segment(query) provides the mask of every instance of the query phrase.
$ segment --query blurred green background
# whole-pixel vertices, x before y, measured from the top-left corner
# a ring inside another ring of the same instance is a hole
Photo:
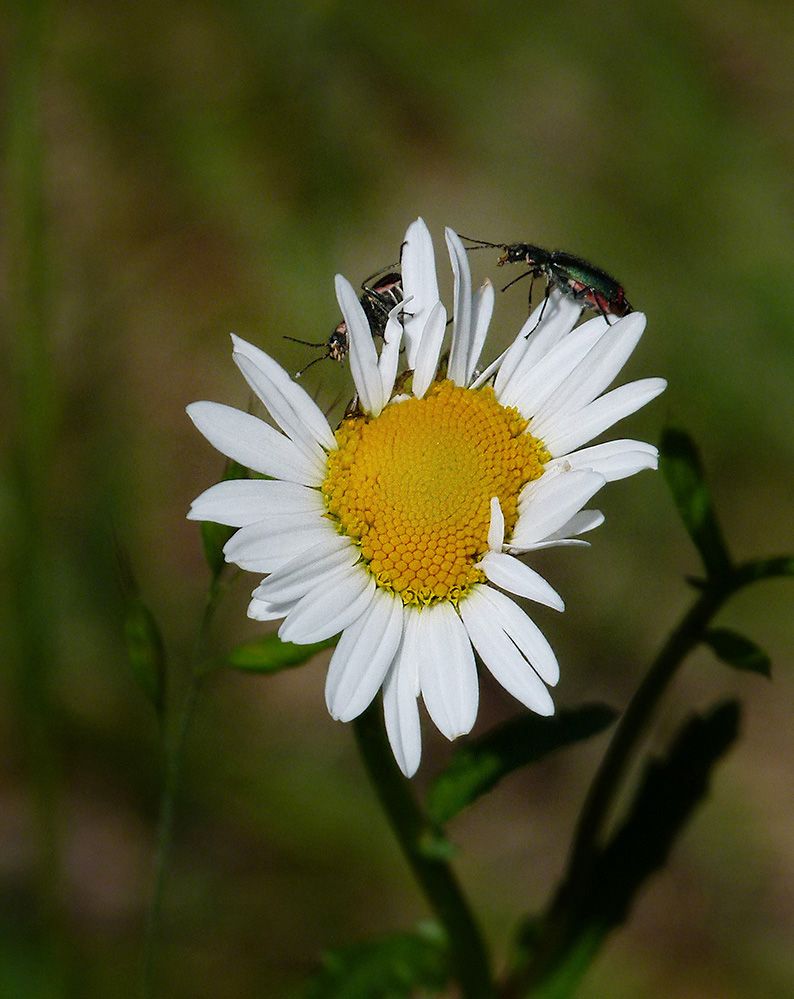
[[[443,251],[443,224],[488,241],[524,240],[577,253],[618,275],[649,327],[623,378],[665,375],[668,392],[618,432],[655,441],[665,420],[687,427],[701,447],[727,536],[739,558],[794,548],[794,7],[775,2],[562,4],[291,2],[18,2],[0,9],[0,95],[4,144],[0,236],[3,344],[0,620],[0,996],[136,997],[160,787],[159,727],[126,662],[116,544],[127,554],[141,594],[160,621],[175,677],[186,675],[208,581],[196,525],[183,519],[191,498],[220,477],[223,461],[193,429],[183,407],[201,397],[247,407],[248,392],[231,361],[229,331],[261,344],[294,372],[314,355],[283,335],[323,341],[339,320],[331,278],[339,270],[356,283],[396,259],[405,227],[421,213]],[[348,728],[329,719],[323,703],[324,660],[270,679],[220,671],[205,688],[189,737],[158,965],[159,994],[177,999],[292,996],[325,949],[412,924],[428,914],[371,795]],[[794,857],[792,587],[783,582],[759,586],[732,603],[719,622],[745,631],[772,654],[774,681],[724,671],[705,651],[692,658],[665,703],[652,739],[664,743],[686,712],[733,693],[744,699],[744,735],[666,869],[642,895],[629,926],[614,935],[581,989],[581,999],[794,997]],[[659,476],[648,473],[606,489],[598,503],[608,516],[588,551],[554,551],[533,562],[566,597],[567,613],[535,612],[563,664],[558,705],[603,700],[622,708],[655,649],[690,599],[682,577],[698,566]],[[575,816],[604,738],[513,777],[454,823],[458,869],[501,960],[518,915],[541,907],[561,870]],[[232,584],[213,628],[212,646],[221,651],[258,632],[244,613],[254,576]],[[345,402],[348,374],[327,360],[307,371],[303,382],[325,408]],[[527,313],[521,284],[497,299],[494,354]],[[485,678],[478,733],[518,707]],[[427,725],[420,789],[449,755],[448,745]],[[471,257],[476,280],[504,277],[485,250]]]

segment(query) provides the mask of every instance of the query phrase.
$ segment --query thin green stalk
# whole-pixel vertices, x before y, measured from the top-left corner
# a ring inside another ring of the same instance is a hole
[[[573,881],[589,870],[630,762],[657,705],[689,652],[700,643],[709,623],[733,590],[710,586],[704,589],[663,645],[627,707],[618,724],[590,788],[578,820],[568,871],[568,879]]]
[[[593,893],[593,882],[611,816],[629,767],[655,709],[687,655],[705,638],[712,620],[730,597],[746,585],[765,579],[794,576],[794,557],[783,556],[755,560],[739,566],[723,565],[721,573],[700,584],[699,595],[659,651],[650,668],[627,707],[594,778],[578,821],[567,871],[549,907],[538,933],[533,930],[523,945],[519,961],[499,991],[503,999],[569,999],[613,925],[598,918],[598,900]]]
[[[174,823],[177,799],[180,785],[187,737],[194,714],[200,688],[205,673],[202,667],[202,654],[212,615],[221,589],[216,576],[209,590],[195,646],[194,658],[187,690],[183,698],[172,741],[165,745],[165,768],[161,794],[151,898],[144,942],[142,969],[142,998],[149,999],[154,995],[155,956],[162,929],[162,911],[165,883],[172,852]],[[163,730],[167,736],[167,726]]]
[[[720,578],[705,582],[697,599],[663,645],[623,714],[590,788],[578,821],[566,880],[573,881],[587,873],[600,845],[600,840],[619,792],[622,780],[652,714],[688,653],[702,641],[712,619],[732,595],[745,586],[763,579],[794,575],[794,560],[788,556],[757,560],[731,568]]]
[[[607,826],[630,764],[654,711],[689,652],[701,642],[712,619],[732,593],[742,584],[740,574],[736,572],[718,584],[707,584],[661,648],[622,716],[594,778],[578,820],[568,867],[546,915],[540,937],[536,940],[530,960],[509,978],[502,993],[506,998],[562,999],[570,994],[590,962],[576,959],[577,968],[566,970],[569,959],[575,958],[582,942],[588,938],[587,952],[591,960],[606,932],[605,927],[589,926],[582,922],[582,913],[589,903],[590,881]]]
[[[157,944],[160,937],[162,924],[162,906],[166,874],[171,859],[175,810],[177,796],[180,785],[186,740],[195,709],[201,678],[198,674],[194,673],[183,701],[178,721],[173,745],[166,758],[164,779],[161,794],[159,819],[154,867],[152,892],[144,945],[142,996],[147,999],[154,995],[154,962]]]
[[[376,792],[406,858],[429,903],[445,929],[448,939],[455,973],[464,999],[491,999],[495,994],[487,949],[468,903],[447,861],[433,855],[428,846],[437,832],[418,806],[407,780],[399,770],[389,745],[379,706],[372,704],[354,723],[358,746]]]

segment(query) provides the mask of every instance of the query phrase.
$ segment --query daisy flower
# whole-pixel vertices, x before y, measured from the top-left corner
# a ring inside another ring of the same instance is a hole
[[[576,327],[582,303],[554,291],[542,315],[536,309],[504,354],[479,374],[478,367],[493,309],[495,293],[489,281],[473,294],[467,255],[457,234],[445,230],[454,279],[452,334],[448,357],[441,359],[448,315],[439,298],[433,246],[428,229],[420,218],[408,228],[402,254],[404,302],[390,313],[379,354],[354,288],[339,274],[335,287],[349,337],[349,360],[357,398],[336,431],[306,392],[268,354],[234,336],[233,360],[280,430],[251,415],[215,402],[194,402],[187,411],[201,433],[223,454],[267,478],[223,481],[196,498],[188,516],[239,528],[224,548],[226,560],[265,577],[253,592],[248,615],[262,621],[283,619],[277,634],[286,642],[313,643],[341,634],[326,675],[326,701],[332,717],[349,722],[365,710],[382,687],[387,733],[400,769],[409,777],[417,770],[421,753],[419,694],[434,724],[449,740],[471,731],[479,708],[476,655],[504,688],[531,710],[549,716],[555,709],[547,687],[558,682],[559,666],[549,643],[515,598],[563,610],[563,601],[547,581],[518,557],[540,548],[585,543],[577,537],[602,523],[602,513],[584,507],[604,484],[657,465],[657,449],[646,443],[625,439],[583,446],[655,397],[666,387],[662,378],[642,379],[605,392],[632,352],[645,328],[645,316],[636,312],[610,324],[601,315]]]

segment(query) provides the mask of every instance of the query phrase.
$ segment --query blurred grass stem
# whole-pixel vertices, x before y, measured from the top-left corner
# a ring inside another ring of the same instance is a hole
[[[9,63],[6,96],[4,213],[5,240],[9,250],[6,315],[9,335],[10,389],[18,422],[12,429],[11,478],[8,542],[12,597],[10,641],[20,722],[33,788],[34,839],[36,846],[36,917],[55,977],[63,975],[64,935],[59,904],[61,866],[58,822],[59,778],[56,717],[50,679],[58,664],[53,593],[53,507],[52,472],[56,435],[56,402],[50,340],[50,272],[45,230],[43,84],[50,11],[48,0],[20,0],[12,7],[13,37],[8,45]]]

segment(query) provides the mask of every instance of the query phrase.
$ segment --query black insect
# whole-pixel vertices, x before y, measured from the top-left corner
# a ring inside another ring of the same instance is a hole
[[[389,269],[374,274],[362,283],[362,293],[359,299],[373,335],[382,337],[385,331],[390,311],[403,301],[403,289],[401,275],[396,271]],[[286,336],[286,339],[312,347],[325,349],[325,353],[315,358],[297,373],[295,377],[299,377],[312,365],[327,358],[340,362],[344,361],[349,349],[349,341],[346,322],[344,320],[334,329],[327,342],[313,343]]]
[[[478,245],[466,248],[471,250],[489,247],[504,250],[503,255],[497,260],[498,265],[517,263],[526,265],[529,269],[509,282],[502,291],[528,275],[533,283],[535,278],[544,278],[546,282],[546,302],[552,287],[558,288],[562,293],[573,297],[587,307],[603,316],[609,323],[609,315],[624,317],[634,310],[626,298],[623,286],[614,278],[596,266],[578,257],[564,251],[549,251],[527,243],[501,244],[488,242],[467,237],[461,237]],[[530,284],[530,302],[533,288]]]

